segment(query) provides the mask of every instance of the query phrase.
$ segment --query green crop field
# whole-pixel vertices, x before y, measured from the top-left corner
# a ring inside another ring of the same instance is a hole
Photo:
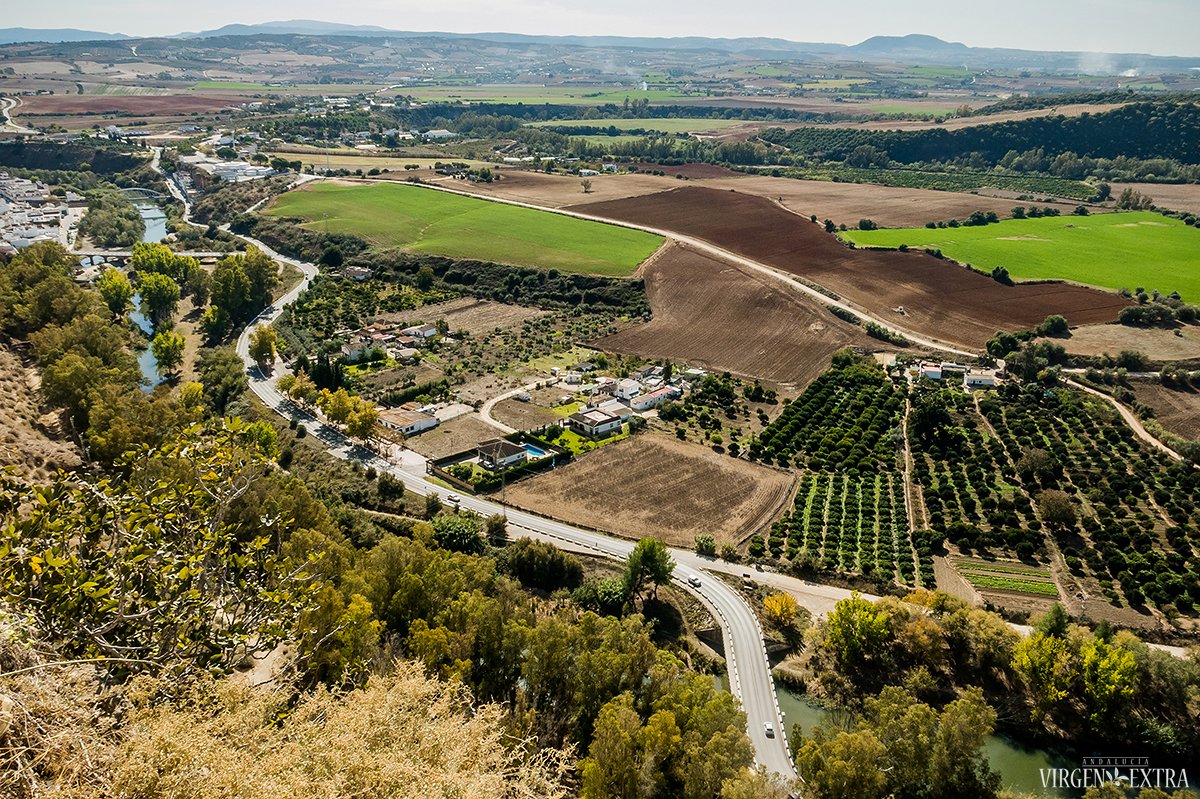
[[[522,84],[483,84],[470,86],[394,86],[387,93],[410,97],[423,102],[502,103],[585,105],[623,104],[625,100],[646,100],[652,103],[670,102],[692,96],[683,92],[667,89],[651,89],[644,92],[637,88],[581,87],[569,87]]]
[[[985,226],[938,229],[885,229],[873,231],[849,231],[843,235],[858,245],[888,247],[907,246],[939,249],[948,257],[987,271],[1003,265],[1015,279],[1060,279],[1111,289],[1144,287],[1168,293],[1176,290],[1189,302],[1200,301],[1200,232],[1179,221],[1149,211],[1085,216],[1066,216],[1004,221]]]
[[[379,245],[458,258],[483,260],[610,276],[628,276],[661,245],[662,239],[649,233],[402,184],[384,184],[353,186],[320,184],[282,195],[265,212],[273,216],[306,218],[306,226],[317,230],[353,234]]]
[[[750,124],[742,120],[715,119],[643,118],[631,119],[555,120],[532,123],[532,127],[554,128],[559,127],[580,127],[615,128],[622,131],[643,129],[671,133],[684,133],[714,131]]]

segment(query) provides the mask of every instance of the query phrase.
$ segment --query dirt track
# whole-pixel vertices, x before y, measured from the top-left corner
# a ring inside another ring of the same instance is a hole
[[[652,320],[594,342],[602,349],[654,358],[672,358],[745,377],[758,378],[787,387],[801,389],[828,367],[830,354],[844,346],[880,347],[882,343],[865,335],[861,328],[848,324],[798,292],[788,291],[780,282],[711,255],[675,244],[649,267],[644,276],[653,314]]]
[[[680,232],[824,286],[855,304],[916,333],[979,348],[998,330],[1031,328],[1051,314],[1062,313],[1076,325],[1112,321],[1126,302],[1116,294],[1065,284],[1003,286],[985,276],[925,254],[850,249],[812,223],[761,197],[736,192],[689,186],[654,195],[574,206],[567,210]],[[892,310],[903,305],[904,316]]]

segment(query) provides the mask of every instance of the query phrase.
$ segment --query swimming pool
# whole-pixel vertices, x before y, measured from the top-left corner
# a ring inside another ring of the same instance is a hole
[[[530,443],[523,443],[523,447],[531,458],[538,458],[545,457],[548,453],[544,450]]]

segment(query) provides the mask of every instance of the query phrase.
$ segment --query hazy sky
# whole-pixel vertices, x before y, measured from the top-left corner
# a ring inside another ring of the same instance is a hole
[[[426,0],[202,0],[58,0],[36,3],[1,0],[5,10],[0,25],[45,28],[72,27],[147,36],[217,28],[224,24],[299,19],[314,19],[401,29],[465,32],[494,31],[553,34],[768,36],[797,40],[855,43],[873,35],[925,33],[971,45],[1053,50],[1083,50],[1200,56],[1200,2],[1196,0],[996,0],[982,2],[931,0],[608,0],[585,2],[578,0]]]

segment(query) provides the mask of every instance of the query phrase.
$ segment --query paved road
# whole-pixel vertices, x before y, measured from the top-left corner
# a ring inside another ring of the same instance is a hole
[[[19,124],[12,119],[10,112],[18,106],[20,102],[17,98],[4,97],[0,99],[0,116],[3,120],[3,125],[0,125],[0,131],[11,132],[33,135],[37,135],[39,131]]]
[[[671,550],[677,564],[672,580],[707,606],[722,627],[732,693],[740,700],[748,718],[748,731],[759,763],[772,771],[791,776],[794,772],[787,748],[762,633],[756,616],[739,593],[705,570],[718,563],[703,560],[686,550]],[[481,497],[463,496],[458,506],[484,515],[505,514],[511,524],[581,551],[624,561],[635,544],[506,506]],[[271,256],[298,267],[304,276],[300,283],[261,314],[240,336],[235,347],[247,366],[251,389],[265,405],[287,418],[306,415],[274,387],[279,376],[287,370],[279,363],[270,375],[262,373],[249,356],[249,335],[259,325],[271,323],[308,285],[317,272],[316,266],[280,255],[259,240],[242,237]],[[332,427],[310,417],[304,422],[310,433],[325,444],[335,457],[358,461],[398,477],[413,493],[437,494],[446,502],[454,492],[425,481],[425,458],[407,449],[398,453],[398,463],[389,461],[352,441]],[[776,735],[767,737],[765,723],[772,724]],[[699,588],[688,583],[691,577],[701,582]]]

